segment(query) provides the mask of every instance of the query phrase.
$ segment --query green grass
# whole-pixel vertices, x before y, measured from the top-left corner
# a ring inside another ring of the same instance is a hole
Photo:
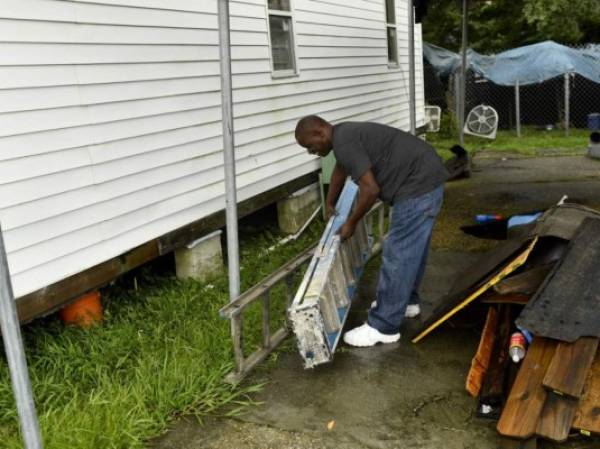
[[[550,131],[542,130],[530,127],[523,127],[520,139],[516,134],[516,130],[498,131],[495,141],[465,134],[465,147],[471,154],[483,151],[514,153],[525,156],[532,156],[582,154],[588,145],[590,131],[583,129],[570,129],[570,136],[565,136],[564,130],[555,129]],[[448,149],[459,142],[458,136],[446,128],[439,133],[427,133],[427,139],[438,151],[443,158],[448,160],[452,155]]]
[[[151,267],[137,272],[138,290],[133,289],[133,276],[125,276],[114,286],[103,291],[105,318],[103,325],[87,330],[64,326],[54,317],[37,321],[23,328],[27,356],[45,449],[139,448],[144,446],[149,439],[162,433],[173,419],[183,414],[192,414],[201,417],[207,413],[225,409],[234,414],[251,402],[247,395],[259,386],[250,384],[234,387],[223,382],[223,378],[232,368],[232,353],[228,322],[219,318],[218,311],[228,300],[227,276],[222,276],[207,285],[192,281],[179,281],[170,276],[159,276]],[[319,237],[324,224],[316,221],[300,239],[268,253],[263,250],[272,245],[280,236],[269,231],[262,231],[241,242],[242,289],[250,287],[272,272]],[[6,363],[0,363],[0,437],[3,448],[22,448],[13,396]],[[258,313],[253,313],[244,334],[251,343],[260,341],[260,323]],[[272,298],[275,318],[281,323],[285,306],[280,293]]]

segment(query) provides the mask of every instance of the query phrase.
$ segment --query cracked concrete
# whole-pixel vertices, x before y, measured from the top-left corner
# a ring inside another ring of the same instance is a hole
[[[495,424],[474,417],[475,401],[464,391],[464,381],[478,342],[483,310],[473,305],[416,345],[403,338],[400,343],[363,349],[340,347],[332,364],[305,371],[300,358],[293,349],[280,354],[276,365],[265,374],[268,384],[252,398],[261,404],[248,408],[245,414],[235,419],[210,417],[201,424],[192,419],[184,419],[175,424],[170,432],[150,444],[155,449],[203,448],[296,449],[354,448],[477,449],[496,449],[498,445]],[[495,157],[484,155],[477,158],[472,178],[447,185],[445,209],[435,232],[444,234],[446,226],[468,222],[474,213],[498,210],[526,210],[549,207],[565,193],[579,202],[595,207],[600,207],[600,162],[578,157],[545,158]],[[460,239],[453,242],[434,238],[434,244],[422,290],[424,316],[428,313],[435,301],[449,289],[455,276],[468,266],[479,255],[467,250]],[[379,262],[378,257],[369,264],[361,282],[358,299],[351,312],[348,327],[362,322],[374,294]],[[600,446],[598,439],[576,439],[562,445],[540,442],[540,449],[592,449]],[[405,321],[403,335],[416,327],[419,319]],[[468,249],[481,249],[477,242]]]

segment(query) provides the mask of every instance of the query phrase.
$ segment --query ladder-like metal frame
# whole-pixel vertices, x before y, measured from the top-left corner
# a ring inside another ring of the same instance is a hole
[[[280,345],[289,334],[289,316],[286,316],[286,321],[280,328],[272,332],[270,326],[270,291],[282,283],[286,284],[286,291],[287,309],[291,306],[295,296],[293,281],[294,277],[310,262],[308,270],[310,270],[317,257],[323,250],[322,244],[330,233],[334,230],[333,223],[337,217],[333,217],[329,222],[323,237],[318,245],[312,246],[259,283],[243,293],[236,299],[221,309],[219,313],[222,318],[231,320],[231,331],[234,354],[235,370],[227,376],[226,381],[233,383],[238,383],[255,367],[267,358],[270,353]],[[244,356],[243,319],[243,312],[257,301],[262,301],[262,346],[248,356]],[[384,204],[378,202],[363,219],[365,223],[368,236],[372,243],[369,258],[380,251],[385,228]],[[373,230],[373,218],[376,214],[378,218],[377,239]],[[338,221],[344,217],[338,216]],[[300,289],[304,288],[301,283]]]
[[[378,202],[357,225],[353,236],[344,242],[339,238],[338,231],[352,213],[358,197],[358,186],[349,180],[342,191],[336,207],[338,214],[330,220],[293,301],[288,313],[298,344],[298,348],[306,368],[311,368],[332,360],[341,336],[358,283],[368,259],[381,248],[384,231],[384,205]],[[379,232],[377,236],[373,229],[373,216],[376,212],[379,217]]]
[[[257,365],[263,361],[287,336],[289,332],[287,322],[273,333],[270,328],[270,291],[281,283],[285,283],[286,287],[287,307],[291,304],[294,296],[293,285],[294,276],[312,257],[317,245],[313,245],[298,256],[267,277],[263,281],[246,291],[235,300],[224,307],[219,312],[222,318],[231,320],[231,333],[234,352],[235,370],[227,376],[226,381],[233,383],[238,383]],[[262,299],[262,346],[247,357],[244,354],[243,325],[243,313],[250,305]]]

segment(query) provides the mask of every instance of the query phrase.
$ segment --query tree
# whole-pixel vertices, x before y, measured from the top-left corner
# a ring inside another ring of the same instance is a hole
[[[573,44],[600,41],[600,0],[525,0],[521,1],[507,0],[469,0],[469,46],[477,51],[484,53],[494,53],[516,47],[546,40],[554,40],[562,43]],[[425,41],[453,50],[458,51],[461,43],[462,2],[458,0],[429,0],[428,12],[423,21],[423,31]]]
[[[535,36],[540,40],[550,39],[563,43],[574,44],[592,42],[600,40],[600,1],[596,0],[527,0],[524,5],[523,12],[528,23],[535,28]]]

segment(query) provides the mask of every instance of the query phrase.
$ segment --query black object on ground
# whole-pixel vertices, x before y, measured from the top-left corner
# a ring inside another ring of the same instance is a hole
[[[457,179],[466,178],[470,176],[469,161],[469,157],[467,152],[464,148],[459,145],[455,145],[449,149],[455,155],[446,161],[444,165],[449,174],[447,181],[451,181]]]

